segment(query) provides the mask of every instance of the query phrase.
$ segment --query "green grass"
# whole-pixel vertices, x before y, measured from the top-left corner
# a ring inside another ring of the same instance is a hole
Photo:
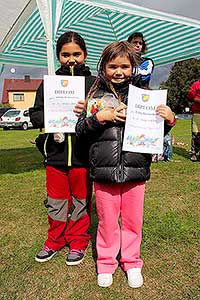
[[[199,285],[200,279],[198,263],[199,252],[199,163],[190,162],[188,152],[190,148],[190,121],[178,121],[172,132],[175,140],[173,162],[160,162],[152,164],[152,172],[151,179],[146,185],[144,224],[143,229],[142,257],[144,261],[143,273],[145,282],[142,288],[134,290],[128,287],[124,273],[119,267],[114,276],[114,284],[108,289],[99,288],[96,283],[95,254],[95,234],[97,223],[94,204],[93,209],[91,229],[92,239],[87,252],[86,258],[80,266],[68,267],[65,263],[66,249],[61,250],[57,256],[49,262],[41,264],[35,262],[34,257],[46,238],[48,226],[46,209],[43,204],[46,197],[45,186],[45,173],[42,156],[30,142],[39,132],[35,130],[22,131],[18,130],[0,131],[0,195],[1,211],[0,234],[1,238],[0,245],[0,299],[9,300],[46,300],[50,299],[55,300],[124,300],[198,300],[200,292]],[[184,142],[184,145],[177,145],[176,142]]]

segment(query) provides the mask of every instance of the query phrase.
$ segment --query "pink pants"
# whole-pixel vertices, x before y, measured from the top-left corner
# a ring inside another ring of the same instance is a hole
[[[124,272],[131,268],[142,268],[143,262],[140,257],[140,248],[142,237],[143,210],[145,186],[145,183],[136,183],[128,182],[121,184],[103,184],[95,183],[94,185],[96,196],[96,206],[99,222],[97,232],[97,239],[96,243],[98,259],[97,260],[97,273],[114,273],[118,266],[117,255],[121,249],[121,257],[120,262]]]

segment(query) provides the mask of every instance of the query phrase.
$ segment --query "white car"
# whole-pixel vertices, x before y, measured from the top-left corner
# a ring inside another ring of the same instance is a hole
[[[0,128],[2,128],[5,130],[9,129],[10,128],[20,128],[24,130],[26,130],[31,127],[32,127],[32,123],[30,121],[29,113],[28,109],[11,109],[6,112],[0,117]]]

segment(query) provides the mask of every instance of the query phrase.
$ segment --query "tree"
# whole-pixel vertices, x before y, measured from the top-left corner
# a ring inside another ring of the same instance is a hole
[[[0,103],[0,108],[6,107],[4,108],[10,107],[8,108],[13,108],[13,105],[12,105],[8,103],[4,104]]]
[[[173,66],[170,72],[168,79],[160,84],[160,88],[162,89],[166,89],[168,90],[168,94],[167,103],[176,114],[185,112],[185,107],[190,107],[191,105],[187,98],[187,93],[189,88],[192,84],[196,80],[200,79],[200,60],[196,59],[192,58],[194,59],[189,59],[184,61],[176,62]]]

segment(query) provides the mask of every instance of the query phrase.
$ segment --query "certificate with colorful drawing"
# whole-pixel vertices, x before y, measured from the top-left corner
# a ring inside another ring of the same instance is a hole
[[[81,76],[64,76],[48,75],[44,75],[44,113],[45,133],[55,133],[60,132],[71,133],[75,132],[75,127],[77,119],[73,111],[75,104],[80,100],[85,100],[85,77]]]
[[[156,107],[161,104],[166,104],[167,94],[167,90],[147,90],[138,88],[131,85],[129,87],[127,114],[124,136],[123,145],[123,151],[125,151],[154,154],[158,152],[158,154],[163,152],[163,146],[164,124],[164,119],[159,116],[156,112]]]

